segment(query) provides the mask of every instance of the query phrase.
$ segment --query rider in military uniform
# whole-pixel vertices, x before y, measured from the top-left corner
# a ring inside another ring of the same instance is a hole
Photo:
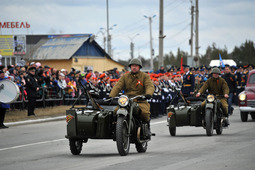
[[[229,96],[229,88],[227,82],[222,78],[218,76],[221,74],[221,73],[219,69],[217,68],[213,68],[211,74],[212,72],[212,77],[207,80],[196,95],[196,97],[200,97],[200,94],[203,94],[207,89],[209,94],[220,95],[224,95],[224,97],[218,97],[222,105],[223,113],[225,115],[224,120],[226,125],[229,125],[228,116],[228,106],[227,99]],[[204,114],[205,110],[205,105],[206,101],[205,101],[201,104],[202,108],[202,111]]]
[[[27,93],[28,99],[28,116],[35,116],[34,110],[36,105],[36,103],[37,91],[39,90],[39,86],[37,82],[37,79],[35,77],[36,68],[35,67],[31,67],[28,69],[28,73],[26,77],[25,76],[26,85],[25,85]]]
[[[147,98],[151,98],[154,92],[154,86],[151,80],[149,75],[139,70],[142,68],[142,63],[139,59],[135,58],[130,61],[129,66],[131,68],[131,72],[125,74],[120,78],[118,82],[113,88],[109,96],[109,97],[113,97],[117,96],[124,88],[124,94],[130,96],[143,95]],[[150,107],[149,103],[145,100],[146,101],[139,101],[138,104],[141,110],[141,119],[149,124],[150,118]]]
[[[189,66],[187,65],[182,65],[184,66],[184,70],[185,74],[183,76],[183,83],[181,91],[184,96],[190,96],[194,94],[195,81],[194,74],[193,76],[192,72],[189,71]]]

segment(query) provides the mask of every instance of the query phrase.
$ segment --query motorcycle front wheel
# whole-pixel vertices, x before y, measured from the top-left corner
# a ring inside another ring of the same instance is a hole
[[[223,131],[223,126],[222,128],[221,120],[218,120],[218,128],[217,126],[216,131],[217,135],[221,135]]]
[[[176,136],[176,127],[170,127],[170,124],[169,127],[169,131],[171,136]]]
[[[213,118],[213,114],[211,109],[206,109],[205,114],[206,131],[207,136],[212,136],[213,134],[213,124],[214,126]]]
[[[147,148],[147,144],[148,146],[147,142],[143,142],[143,143],[136,142],[135,144],[137,152],[139,153],[143,153],[146,152]]]
[[[73,139],[69,139],[69,143],[71,152],[73,155],[79,155],[81,152],[83,144],[82,140]]]
[[[126,116],[119,115],[118,120],[117,118],[116,131],[116,142],[118,151],[121,156],[125,156],[129,153],[130,143],[130,139],[128,135],[128,121]]]

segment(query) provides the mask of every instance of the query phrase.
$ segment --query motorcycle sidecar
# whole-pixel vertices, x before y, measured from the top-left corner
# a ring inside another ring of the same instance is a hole
[[[201,103],[203,99],[190,98],[189,100],[187,97],[187,101],[189,101],[189,104],[183,102],[179,102],[178,106],[170,105],[167,109],[168,116],[167,119],[169,130],[171,136],[175,136],[176,134],[176,127],[187,126],[194,126],[198,127],[203,126],[203,115],[201,111]]]
[[[114,138],[115,126],[112,122],[116,122],[116,118],[113,113],[113,111],[116,106],[107,106],[107,108],[103,110],[99,110],[93,109],[92,108],[88,106],[89,107],[80,107],[72,108],[66,111],[67,133],[65,137],[69,139],[69,142],[71,153],[75,155],[79,155],[82,149],[82,145],[88,141],[88,139],[111,139],[115,140]]]

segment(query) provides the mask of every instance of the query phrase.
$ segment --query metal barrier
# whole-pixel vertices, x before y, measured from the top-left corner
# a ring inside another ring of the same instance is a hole
[[[78,99],[79,95],[80,93],[81,95],[82,89],[78,87],[74,97],[67,93],[67,89],[59,89],[56,87],[41,87],[37,93],[37,96],[36,103],[42,103],[41,107],[42,106],[44,109],[47,105],[47,103],[52,104],[54,104],[50,102],[58,102],[58,105],[72,105],[73,102]],[[25,92],[26,88],[25,87],[21,87],[20,90],[20,95],[18,99],[14,102],[11,104],[12,108],[16,108],[14,107],[18,105],[16,104],[20,104],[19,110],[20,109],[22,110],[26,108],[26,105],[28,102],[26,91]],[[87,100],[85,96],[83,95],[77,102],[77,104],[86,104],[87,102]]]

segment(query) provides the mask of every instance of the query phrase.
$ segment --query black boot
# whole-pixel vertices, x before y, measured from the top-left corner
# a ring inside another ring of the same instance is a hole
[[[224,117],[223,118],[223,123],[224,125],[222,126],[227,127],[230,125],[228,117],[228,115]]]

